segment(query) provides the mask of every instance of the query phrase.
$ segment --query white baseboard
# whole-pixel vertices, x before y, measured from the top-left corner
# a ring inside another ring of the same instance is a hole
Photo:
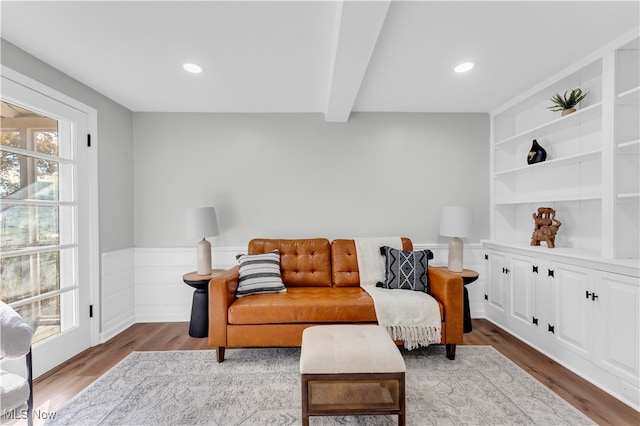
[[[111,326],[107,329],[101,331],[100,336],[100,343],[103,343],[121,333],[136,323],[135,315],[131,312],[121,316],[120,318],[114,318],[110,320]]]

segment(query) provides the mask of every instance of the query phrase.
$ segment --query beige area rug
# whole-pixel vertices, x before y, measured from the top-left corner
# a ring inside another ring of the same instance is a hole
[[[229,349],[224,363],[215,363],[215,351],[134,352],[78,395],[47,424],[58,425],[301,425],[301,399],[299,364],[300,348],[270,349]],[[570,425],[593,424],[590,420],[490,346],[458,346],[456,361],[446,359],[442,345],[410,351],[402,350],[407,367],[406,380],[407,425]],[[397,416],[349,416],[345,417],[310,417],[310,425],[397,425]]]

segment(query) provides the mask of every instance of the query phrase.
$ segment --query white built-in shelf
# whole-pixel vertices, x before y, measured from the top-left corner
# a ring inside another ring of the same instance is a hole
[[[536,171],[559,166],[564,166],[572,164],[584,162],[600,158],[603,150],[599,149],[583,153],[558,158],[542,162],[510,169],[498,172],[495,173],[495,177],[498,178],[506,177],[517,174],[523,171]]]
[[[625,150],[633,151],[637,152],[639,147],[640,147],[640,139],[636,139],[638,140],[634,140],[620,143],[617,146],[618,149],[627,151]]]
[[[507,242],[483,241],[483,244],[487,247],[500,250],[509,249],[521,251],[523,254],[538,255],[543,254],[556,256],[560,255],[575,258],[589,259],[590,260],[598,258],[600,254],[596,251],[579,249],[568,247],[561,247],[549,248],[543,244],[539,246],[533,246],[519,242]]]
[[[618,105],[638,105],[640,100],[640,86],[630,89],[618,94]]]
[[[516,200],[510,201],[496,201],[495,204],[497,206],[513,206],[527,204],[541,204],[545,203],[566,202],[596,201],[601,200],[601,195],[587,195],[583,196],[579,195],[568,197],[564,196],[552,197],[547,197],[543,198],[541,197],[521,198]]]
[[[635,199],[640,198],[640,193],[636,192],[637,193],[618,193],[617,196],[618,199]]]
[[[544,124],[530,129],[510,137],[498,141],[494,144],[496,148],[503,148],[507,145],[515,142],[519,140],[534,137],[539,137],[540,134],[548,134],[568,127],[600,118],[602,109],[602,103],[599,102],[582,109]]]
[[[608,270],[630,275],[637,275],[638,267],[638,259],[604,259],[598,251],[558,246],[554,248],[549,248],[544,245],[538,246],[533,246],[521,242],[509,241],[482,241],[483,245],[488,248],[499,250],[508,250],[513,253],[531,256],[535,256],[536,258],[545,257],[558,261],[567,260],[573,261],[575,260],[587,262],[587,266],[596,267],[600,264]]]

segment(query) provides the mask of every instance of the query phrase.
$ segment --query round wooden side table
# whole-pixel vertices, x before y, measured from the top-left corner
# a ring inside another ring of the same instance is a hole
[[[215,275],[225,271],[221,269],[214,269],[210,275],[198,275],[196,271],[190,272],[183,275],[183,282],[195,289],[193,296],[189,332],[189,336],[197,338],[208,337],[208,283]]]

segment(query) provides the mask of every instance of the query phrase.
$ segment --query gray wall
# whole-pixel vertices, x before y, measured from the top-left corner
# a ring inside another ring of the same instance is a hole
[[[330,238],[400,235],[411,237],[415,243],[444,243],[449,240],[438,235],[440,208],[446,205],[465,205],[474,208],[474,235],[466,242],[476,242],[489,236],[489,114],[393,113],[353,113],[348,123],[327,123],[321,114],[236,114],[134,113],[134,153],[135,245],[139,247],[170,247],[195,245],[185,237],[184,208],[212,205],[216,207],[221,235],[211,240],[214,246],[243,246],[253,236],[290,238],[320,236]]]
[[[132,112],[125,108],[25,52],[2,38],[0,47],[2,53],[0,60],[2,64],[24,75],[96,109],[98,116],[98,137],[97,142],[99,183],[100,253],[134,247],[133,187],[133,147]]]

